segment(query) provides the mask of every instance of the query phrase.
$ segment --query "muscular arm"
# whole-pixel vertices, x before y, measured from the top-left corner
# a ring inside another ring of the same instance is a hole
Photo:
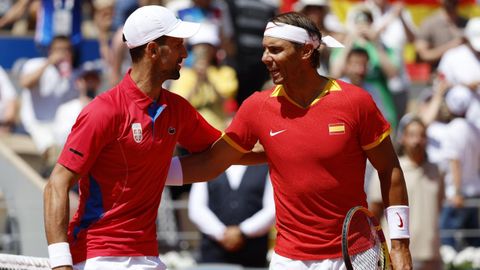
[[[201,153],[191,155],[180,158],[183,176],[183,184],[189,184],[195,182],[207,181],[208,180],[214,178],[227,169],[231,164],[238,164],[244,155],[244,154],[227,143],[223,138],[213,144],[211,148]]]
[[[69,191],[75,182],[79,179],[79,175],[71,171],[59,164],[56,164],[48,182],[47,183],[44,192],[44,218],[46,235],[48,244],[51,244],[61,242],[67,242],[67,230],[69,218]]]
[[[408,198],[406,186],[403,174],[397,157],[391,142],[390,137],[387,137],[377,146],[372,149],[366,151],[367,157],[378,172],[378,174],[380,181],[383,203],[386,208],[392,205],[408,205]],[[391,239],[392,248],[391,255],[394,269],[412,269],[411,256],[409,250],[409,239]]]

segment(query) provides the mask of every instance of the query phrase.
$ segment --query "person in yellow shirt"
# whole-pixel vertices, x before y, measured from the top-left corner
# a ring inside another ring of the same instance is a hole
[[[197,34],[190,38],[188,42],[192,47],[192,51],[194,55],[194,63],[191,68],[185,67],[181,70],[181,74],[180,79],[172,82],[171,91],[180,95],[187,99],[200,113],[208,122],[216,128],[222,130],[226,127],[226,122],[230,115],[226,105],[233,101],[237,91],[238,86],[238,82],[235,70],[232,67],[218,63],[217,58],[218,47],[220,43],[217,25],[203,24]]]

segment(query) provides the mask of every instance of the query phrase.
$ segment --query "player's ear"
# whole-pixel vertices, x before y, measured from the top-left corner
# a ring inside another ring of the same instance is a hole
[[[307,60],[311,58],[312,54],[313,54],[315,49],[312,44],[310,44],[306,43],[302,48],[302,59],[303,59]]]
[[[149,56],[156,57],[159,55],[159,50],[157,44],[154,42],[150,42],[147,44],[146,51],[146,52]]]

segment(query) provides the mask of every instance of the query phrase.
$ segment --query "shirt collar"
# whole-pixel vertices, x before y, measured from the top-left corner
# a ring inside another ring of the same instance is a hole
[[[139,89],[133,80],[130,75],[131,69],[129,69],[125,76],[120,84],[127,95],[140,109],[144,110],[148,108],[154,101],[153,99],[148,96],[143,92]]]
[[[324,89],[318,96],[310,105],[311,106],[318,102],[320,99],[329,93],[333,91],[341,91],[341,88],[337,81],[333,79],[329,79]],[[301,105],[297,104],[294,100],[289,97],[284,88],[283,85],[277,85],[274,90],[271,94],[271,97],[276,97],[283,96],[292,103],[297,106],[301,108],[303,108]]]

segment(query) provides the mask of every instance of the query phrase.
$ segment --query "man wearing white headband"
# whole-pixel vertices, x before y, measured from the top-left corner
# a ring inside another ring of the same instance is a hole
[[[45,226],[51,267],[55,269],[110,270],[145,269],[165,270],[166,266],[159,259],[156,231],[157,212],[174,148],[178,142],[190,152],[201,152],[221,137],[221,132],[209,125],[185,99],[161,87],[165,80],[178,79],[182,61],[187,55],[183,40],[196,33],[200,25],[181,21],[169,10],[160,6],[143,6],[132,13],[127,19],[123,28],[124,41],[130,50],[133,65],[118,85],[94,99],[79,115],[45,189]],[[78,181],[80,193],[79,208],[69,225],[69,203],[68,190]]]
[[[265,158],[269,165],[275,195],[277,236],[275,251],[270,266],[270,270],[335,270],[345,269],[341,249],[342,222],[347,212],[354,206],[367,206],[364,184],[365,167],[367,157],[379,173],[384,201],[392,226],[396,227],[400,218],[402,222],[401,228],[392,228],[389,235],[393,235],[391,256],[394,269],[412,269],[408,236],[408,200],[403,175],[389,136],[390,126],[379,111],[371,97],[365,90],[344,82],[319,75],[316,70],[322,42],[329,46],[340,46],[327,38],[322,39],[321,34],[312,21],[302,14],[293,12],[276,16],[266,26],[263,42],[264,52],[262,60],[267,67],[275,84],[272,89],[253,94],[241,106],[222,138],[203,154],[180,158],[184,184],[195,180],[211,178],[232,164],[237,162],[259,142],[263,145]]]

